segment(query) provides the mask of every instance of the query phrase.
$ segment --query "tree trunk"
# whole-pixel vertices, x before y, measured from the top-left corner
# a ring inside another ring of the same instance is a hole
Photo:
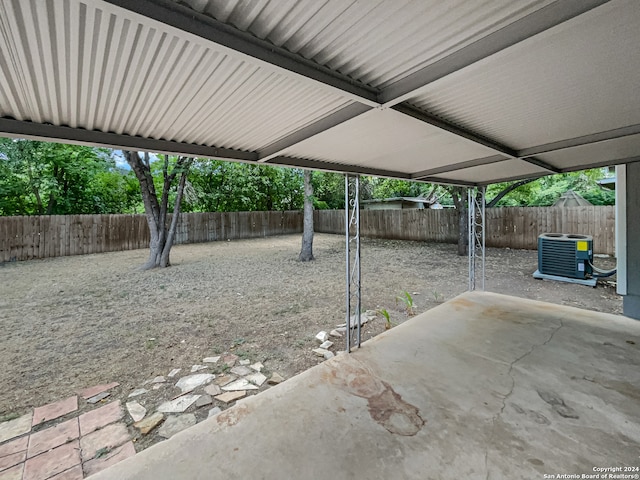
[[[504,189],[495,196],[490,202],[486,203],[485,208],[490,208],[495,207],[500,200],[505,196],[514,190],[526,184],[538,179],[539,178],[534,178],[530,179],[527,179],[515,182]]]
[[[463,187],[453,187],[450,192],[458,215],[459,234],[458,235],[458,255],[463,256],[468,254],[468,218],[466,192]]]
[[[163,187],[161,196],[159,201],[155,188],[151,172],[149,155],[146,151],[142,158],[135,152],[123,151],[126,160],[134,172],[140,184],[145,211],[150,234],[149,257],[146,263],[141,267],[143,270],[155,268],[164,268],[170,266],[170,252],[174,239],[180,212],[180,206],[189,169],[193,159],[185,157],[179,157],[173,169],[169,172],[169,160],[166,154],[163,160]],[[168,211],[168,203],[169,191],[174,180],[180,174],[171,224],[167,230],[166,226]]]
[[[309,170],[304,170],[304,203],[303,228],[302,245],[299,260],[304,262],[314,260],[313,251],[314,219],[313,218],[313,187],[311,183],[311,176],[312,172]]]

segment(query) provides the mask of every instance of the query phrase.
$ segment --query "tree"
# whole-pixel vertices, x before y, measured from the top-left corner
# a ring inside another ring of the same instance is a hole
[[[303,207],[303,175],[301,170],[288,168],[220,161],[195,161],[190,170],[190,181],[194,188],[196,201],[186,206],[193,211],[251,211],[296,210]]]
[[[534,181],[536,179],[524,179],[526,180],[517,181],[507,185],[500,191],[496,194],[492,200],[486,203],[486,208],[491,208],[496,206],[500,201],[504,197],[513,191],[529,183]]]
[[[151,170],[151,157],[147,151],[141,157],[137,152],[123,151],[125,159],[135,174],[139,183],[150,233],[150,251],[148,260],[141,269],[162,268],[170,266],[170,252],[174,239],[180,211],[180,206],[190,166],[194,162],[192,158],[179,156],[171,162],[168,155],[163,155],[162,164],[162,187],[160,199],[158,198]],[[178,182],[171,223],[167,227],[169,197],[172,186],[177,177]],[[171,169],[169,163],[174,163]]]
[[[109,150],[101,148],[17,139],[0,139],[0,215],[53,215],[107,213],[118,213],[127,208],[130,198],[124,194],[127,181],[125,174],[118,169]]]
[[[462,256],[468,254],[468,232],[467,195],[467,190],[463,187],[452,186],[450,187],[445,187],[450,194],[457,212],[458,218],[458,225],[459,229],[458,236],[458,255]]]
[[[486,207],[507,206],[552,206],[558,198],[568,190],[573,190],[595,205],[613,205],[615,201],[615,193],[599,185],[597,181],[605,176],[607,170],[600,168],[588,170],[547,176],[533,180],[525,180],[493,184],[487,187],[487,198],[492,198]]]
[[[303,226],[303,231],[301,251],[299,256],[299,260],[304,262],[314,260],[313,251],[314,220],[313,217],[313,197],[312,172],[309,170],[304,170],[304,203]]]

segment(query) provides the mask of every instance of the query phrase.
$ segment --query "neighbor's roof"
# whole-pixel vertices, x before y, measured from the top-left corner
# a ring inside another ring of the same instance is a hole
[[[422,197],[390,197],[386,198],[380,199],[375,199],[361,200],[360,203],[375,203],[398,202],[400,201],[414,203],[430,204],[438,202],[434,198],[429,199]]]
[[[472,185],[640,160],[640,8],[636,0],[417,0],[107,0],[0,0],[0,134],[311,168]]]
[[[576,192],[572,190],[568,190],[559,197],[553,205],[553,206],[558,207],[566,207],[589,206],[594,205]]]

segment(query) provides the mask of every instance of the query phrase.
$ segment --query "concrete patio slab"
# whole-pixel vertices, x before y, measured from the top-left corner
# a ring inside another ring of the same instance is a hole
[[[544,478],[544,474],[594,474],[594,468],[640,466],[640,322],[621,317],[493,294],[473,292],[462,295],[372,339],[352,354],[340,355],[188,429],[96,475],[92,480],[119,479],[125,480],[285,478],[450,479],[489,479]]]

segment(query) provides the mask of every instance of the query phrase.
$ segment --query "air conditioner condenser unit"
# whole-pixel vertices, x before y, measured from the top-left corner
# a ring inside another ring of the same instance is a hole
[[[582,284],[595,287],[597,278],[590,278],[593,272],[592,266],[593,256],[593,236],[561,233],[545,233],[538,236],[538,270],[532,275],[539,279],[550,279]]]

